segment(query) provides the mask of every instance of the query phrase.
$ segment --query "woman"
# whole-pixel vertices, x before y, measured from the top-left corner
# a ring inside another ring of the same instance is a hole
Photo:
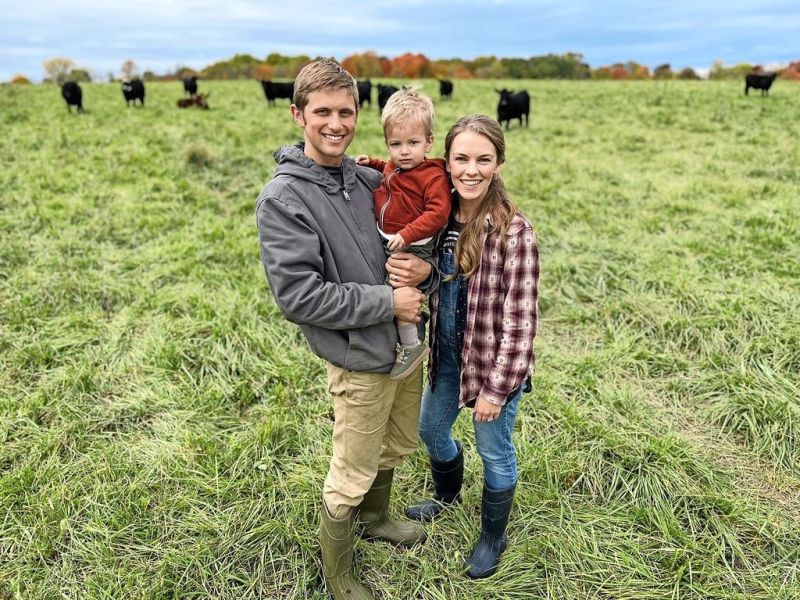
[[[480,537],[467,562],[471,578],[487,577],[495,572],[499,558],[506,545],[506,528],[517,480],[516,455],[511,435],[521,394],[529,390],[534,361],[533,342],[537,324],[538,251],[532,226],[510,201],[498,172],[505,159],[505,143],[502,130],[496,121],[480,114],[462,117],[448,132],[445,142],[445,157],[454,192],[452,216],[439,245],[440,267],[444,280],[432,299],[430,379],[423,395],[419,433],[429,452],[435,496],[408,509],[409,517],[428,521],[438,515],[444,505],[458,501],[463,478],[463,454],[460,442],[453,440],[451,430],[461,408],[471,408],[477,448],[483,462],[484,474]]]

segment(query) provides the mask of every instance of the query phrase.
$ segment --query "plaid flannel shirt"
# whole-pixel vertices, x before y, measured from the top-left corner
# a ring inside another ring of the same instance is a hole
[[[537,331],[539,260],[536,237],[531,224],[518,212],[507,228],[505,243],[495,234],[484,234],[482,259],[478,268],[468,281],[466,325],[461,356],[460,407],[472,402],[479,396],[496,405],[504,405],[509,394],[521,385],[533,372],[535,361],[533,342]],[[435,345],[435,311],[438,306],[438,292],[430,302],[434,315],[431,331],[433,361],[438,356]]]

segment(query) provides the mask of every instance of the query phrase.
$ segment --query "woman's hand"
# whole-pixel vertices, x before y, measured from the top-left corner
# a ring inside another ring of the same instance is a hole
[[[414,255],[406,252],[396,252],[389,257],[386,265],[386,269],[389,274],[390,284],[396,288],[407,286],[416,287],[428,279],[431,273],[432,268],[429,263]]]
[[[475,421],[491,422],[495,420],[499,415],[502,409],[502,406],[496,405],[486,400],[479,395],[472,410]]]

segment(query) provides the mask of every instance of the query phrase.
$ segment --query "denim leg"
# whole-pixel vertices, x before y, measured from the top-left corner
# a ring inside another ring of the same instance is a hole
[[[512,432],[522,391],[521,387],[514,394],[511,400],[504,405],[498,418],[490,422],[473,420],[478,452],[483,461],[485,486],[495,491],[507,489],[516,483],[517,477],[517,465],[515,448],[512,439]]]
[[[436,461],[445,462],[452,460],[457,456],[458,450],[452,437],[452,428],[459,413],[459,398],[460,388],[459,371],[455,354],[451,349],[442,343],[435,390],[431,390],[430,384],[426,385],[422,398],[419,428],[420,436],[427,449],[429,456]]]

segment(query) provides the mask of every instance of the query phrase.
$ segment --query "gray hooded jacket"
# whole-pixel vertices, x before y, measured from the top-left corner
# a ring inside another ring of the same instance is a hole
[[[385,252],[376,227],[372,191],[379,186],[381,175],[377,171],[356,165],[352,159],[345,157],[342,164],[344,188],[321,166],[305,155],[302,145],[281,147],[275,154],[277,166],[274,178],[265,186],[258,198],[256,209],[262,263],[277,304],[286,319],[299,325],[314,353],[336,366],[356,371],[388,373],[393,366],[398,338],[394,320],[394,304],[392,288],[385,284]],[[426,283],[435,285],[439,275],[434,268],[435,275]]]

